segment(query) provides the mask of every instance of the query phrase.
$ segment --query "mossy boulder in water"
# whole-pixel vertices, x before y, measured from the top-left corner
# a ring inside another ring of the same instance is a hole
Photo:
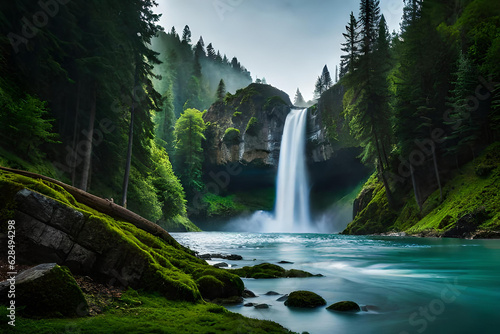
[[[289,307],[308,308],[314,308],[320,306],[326,305],[326,301],[322,297],[317,294],[313,292],[307,291],[295,291],[290,293],[287,300],[285,301],[285,305]]]
[[[23,316],[36,317],[66,317],[83,316],[88,313],[88,305],[82,292],[68,268],[59,266],[53,262],[49,264],[42,264],[26,270],[16,275],[15,284],[15,305]],[[11,285],[9,281],[0,282],[0,289],[2,297],[2,303],[10,302],[4,298],[6,298]]]
[[[333,304],[326,308],[329,310],[341,312],[359,312],[360,308],[358,304],[354,302],[350,301],[342,301]]]
[[[287,270],[277,265],[268,263],[264,263],[254,266],[246,266],[242,268],[232,270],[230,271],[241,277],[247,278],[262,279],[283,278],[302,277],[306,277],[321,276],[323,275],[314,275],[308,272],[300,270],[295,269]]]

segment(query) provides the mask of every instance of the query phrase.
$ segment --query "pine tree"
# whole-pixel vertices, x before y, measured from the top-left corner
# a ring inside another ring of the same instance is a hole
[[[191,33],[190,29],[188,25],[187,24],[184,28],[182,38],[182,42],[187,44],[191,44]]]
[[[353,73],[356,68],[356,63],[358,59],[359,55],[359,45],[360,41],[359,39],[358,22],[354,15],[351,11],[350,17],[350,21],[346,28],[346,33],[342,33],[347,42],[341,44],[342,46],[341,50],[347,54],[341,56],[341,76],[344,76],[347,72]]]
[[[207,57],[210,59],[215,61],[217,56],[216,57],[216,52],[211,42],[207,47]]]
[[[216,94],[216,100],[219,102],[223,101],[226,94],[226,88],[225,83],[223,79],[221,79],[218,86]]]
[[[327,65],[325,65],[322,71],[321,77],[320,75],[316,81],[314,93],[315,98],[320,98],[323,93],[330,88],[333,84],[331,76],[328,69]]]
[[[195,53],[194,51],[195,58],[201,59],[206,57],[206,54],[204,42],[202,37],[200,35],[200,38],[195,47]]]
[[[298,87],[297,89],[294,100],[294,106],[301,107],[306,107],[307,104],[300,91]]]
[[[361,26],[360,37],[360,48],[361,54],[365,56],[373,51],[374,44],[377,36],[377,28],[379,23],[380,17],[380,5],[379,0],[361,0],[360,9],[360,15],[359,22]]]

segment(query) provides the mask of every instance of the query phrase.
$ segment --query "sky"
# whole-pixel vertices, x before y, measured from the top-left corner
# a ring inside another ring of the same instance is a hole
[[[342,35],[348,22],[351,10],[358,17],[360,0],[157,0],[159,6],[154,10],[162,15],[160,23],[168,32],[173,25],[180,35],[185,25],[189,25],[194,45],[202,35],[206,45],[212,43],[215,49],[231,58],[235,56],[251,73],[253,80],[264,77],[268,83],[288,93],[292,101],[298,87],[306,100],[313,99],[314,83],[326,64],[333,79],[335,74],[335,68],[340,63],[341,45],[345,40]],[[403,10],[403,0],[380,0],[381,13],[385,16],[390,32],[398,29]]]

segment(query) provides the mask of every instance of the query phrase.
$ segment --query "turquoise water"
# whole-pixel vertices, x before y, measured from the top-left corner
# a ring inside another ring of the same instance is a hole
[[[324,277],[261,280],[244,279],[245,286],[260,296],[244,301],[271,305],[269,309],[257,309],[240,305],[227,307],[231,311],[250,317],[275,321],[296,332],[323,333],[394,333],[399,334],[422,333],[500,333],[500,240],[472,240],[330,235],[320,234],[273,234],[214,232],[199,233],[171,234],[181,243],[200,253],[231,253],[243,256],[243,261],[215,260],[208,263],[225,262],[238,267],[266,262],[291,261],[295,264],[281,264],[288,269],[294,268],[324,275]],[[263,296],[270,290],[284,294],[297,290],[308,290],[320,294],[329,305],[337,301],[352,300],[363,306],[369,305],[369,311],[355,314],[340,314],[329,311],[322,307],[312,310],[291,309],[276,300],[279,296]]]

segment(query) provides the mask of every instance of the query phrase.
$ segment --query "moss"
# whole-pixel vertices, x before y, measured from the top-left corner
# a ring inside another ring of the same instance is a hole
[[[23,306],[21,313],[24,316],[37,317],[67,317],[82,316],[87,313],[88,306],[81,290],[67,267],[56,266],[43,276],[33,281],[17,284],[16,289],[16,306]]]
[[[254,266],[246,266],[242,268],[234,269],[230,271],[241,277],[247,278],[262,279],[284,278],[301,277],[311,277],[316,276],[308,272],[300,270],[295,269],[287,270],[277,265],[268,263],[264,263]]]
[[[215,277],[211,275],[203,276],[196,280],[196,284],[204,299],[213,300],[213,299],[222,297],[224,290],[224,284],[220,280]]]
[[[243,114],[241,113],[243,112],[236,111],[233,113],[233,118],[235,118]]]
[[[212,268],[202,260],[195,257],[193,252],[180,245],[172,239],[171,242],[166,241],[137,228],[130,223],[119,221],[79,203],[70,195],[61,188],[54,185],[7,172],[0,171],[0,188],[9,190],[9,197],[12,203],[16,192],[23,188],[34,190],[53,198],[83,213],[86,220],[85,228],[90,233],[89,237],[93,247],[105,252],[112,250],[118,250],[123,263],[130,262],[136,259],[141,263],[145,263],[146,267],[141,281],[142,287],[147,290],[160,292],[168,298],[175,300],[198,301],[202,299],[195,281],[199,276],[193,278],[192,274],[208,268],[213,271],[213,276],[219,279],[228,286],[227,293],[233,293],[239,296],[244,288],[240,278],[221,269]],[[0,213],[5,207],[9,202],[0,203]],[[93,235],[99,235],[100,244],[96,244]],[[220,279],[219,274],[227,280]]]
[[[193,273],[193,277],[197,280],[205,276],[212,276],[223,284],[222,298],[228,298],[234,296],[242,296],[243,291],[244,287],[243,281],[238,276],[231,272],[224,270],[211,267],[207,269],[199,269]]]
[[[271,96],[273,97],[269,97],[266,101],[263,108],[267,111],[271,111],[273,108],[281,106],[287,106],[288,104],[279,96]]]
[[[313,308],[321,306],[326,305],[326,301],[322,297],[317,294],[313,292],[300,290],[301,291],[295,291],[290,293],[287,300],[285,301],[285,305],[289,307],[309,308]]]
[[[360,308],[358,304],[354,302],[350,301],[343,301],[332,304],[326,308],[330,310],[342,312],[359,312]]]
[[[227,129],[226,130],[224,134],[223,139],[223,140],[226,144],[231,145],[238,145],[240,142],[241,141],[240,130],[231,127]]]
[[[36,320],[19,317],[16,320],[16,333],[25,334],[35,333],[40,334],[65,333],[77,331],[83,334],[100,333],[128,333],[132,334],[151,333],[172,333],[181,334],[204,333],[252,333],[256,334],[273,333],[292,333],[275,322],[246,318],[238,314],[232,313],[222,307],[209,303],[193,303],[169,301],[158,294],[139,292],[130,289],[123,293],[122,297],[111,304],[104,313],[91,318],[63,319],[44,319]],[[9,328],[6,321],[1,321],[0,326],[0,332],[8,332]],[[6,307],[1,307],[0,313],[2,317],[6,311]]]
[[[256,117],[251,117],[247,124],[246,128],[245,133],[250,135],[255,136],[257,135],[260,128],[258,121]]]
[[[363,189],[369,188],[373,188],[372,198],[368,204],[355,218],[346,228],[343,233],[346,234],[370,234],[383,232],[387,230],[393,225],[397,218],[397,213],[392,210],[389,206],[384,186],[379,180],[372,176],[367,182]]]

